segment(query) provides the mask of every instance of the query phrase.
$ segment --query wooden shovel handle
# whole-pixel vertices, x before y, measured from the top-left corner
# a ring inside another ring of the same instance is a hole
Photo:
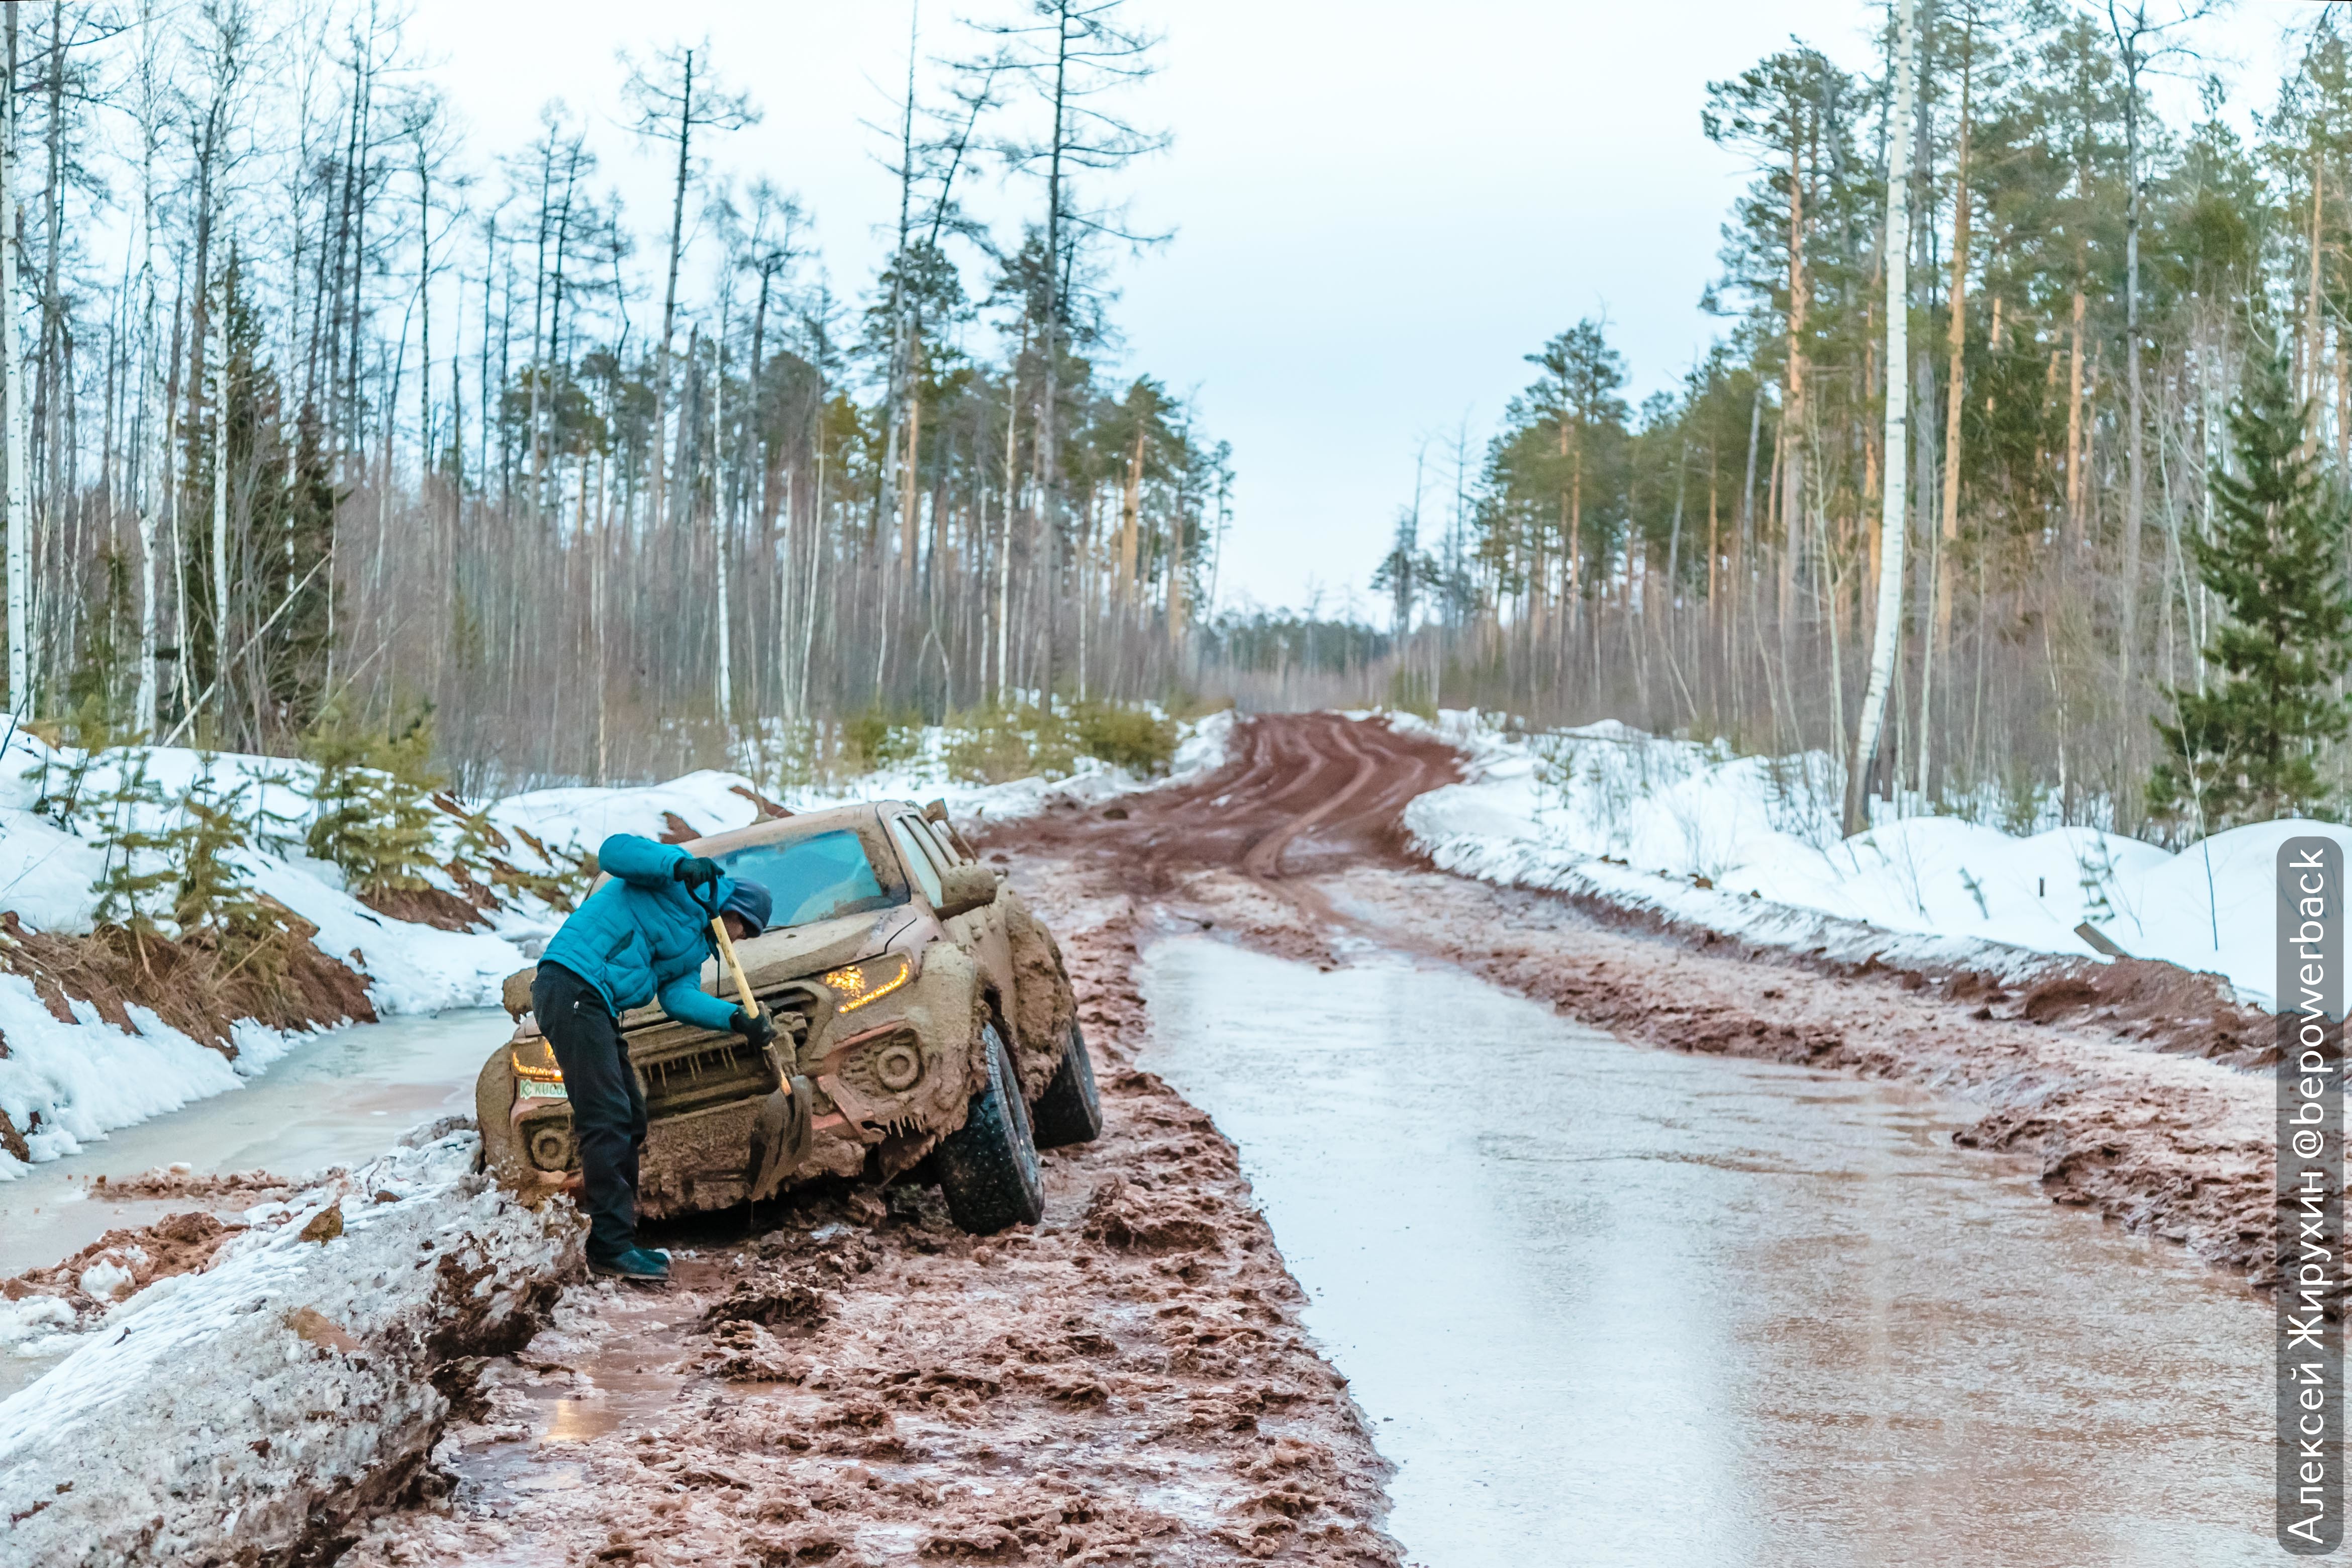
[[[756,1016],[759,1010],[730,937],[725,927],[723,917],[714,917],[711,923],[718,947],[733,976],[743,1010]]]

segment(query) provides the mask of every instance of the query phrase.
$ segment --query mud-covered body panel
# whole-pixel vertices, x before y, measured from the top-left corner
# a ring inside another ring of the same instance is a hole
[[[1074,995],[1059,945],[1053,935],[1008,884],[1000,889],[999,900],[1010,941],[1013,973],[1013,994],[1008,1011],[1013,1049],[1024,1099],[1034,1100],[1053,1078],[1067,1045],[1076,1014]]]
[[[803,1158],[772,1174],[771,1191],[824,1175],[887,1179],[913,1166],[964,1121],[971,1098],[988,1082],[982,1026],[998,1019],[1011,1042],[1024,1100],[1040,1093],[1057,1069],[1076,1006],[1055,938],[1009,888],[999,886],[993,903],[940,917],[924,891],[939,876],[908,876],[895,865],[882,868],[904,894],[895,904],[766,933],[737,945],[753,994],[777,1020],[778,1039],[762,1058],[732,1034],[713,1034],[668,1018],[657,1006],[630,1011],[621,1030],[648,1102],[649,1131],[640,1166],[639,1215],[653,1217],[730,1206],[769,1191],[752,1192],[761,1105],[793,1078],[813,1089],[813,1132]],[[518,1076],[513,1063],[545,1047],[528,1018],[484,1066],[476,1090],[488,1169],[528,1199],[567,1189],[577,1180],[567,1101]],[[892,842],[891,819],[914,808],[891,802],[770,823],[688,844],[690,851],[720,859],[736,848],[788,842],[791,835],[854,826],[870,856],[937,852],[968,865],[967,850],[946,835]],[[910,971],[903,981],[853,1005],[824,978],[861,963],[893,976],[902,958]],[[715,961],[704,967],[702,989],[732,1001],[732,984]]]

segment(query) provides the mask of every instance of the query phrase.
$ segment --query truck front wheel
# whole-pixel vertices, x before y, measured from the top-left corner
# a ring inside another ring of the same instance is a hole
[[[1036,1224],[1044,1215],[1043,1179],[1027,1107],[1021,1096],[1017,1074],[999,1031],[991,1024],[982,1026],[982,1042],[987,1056],[988,1082],[971,1100],[964,1126],[940,1142],[932,1158],[951,1219],[965,1232],[990,1235],[1014,1224]]]

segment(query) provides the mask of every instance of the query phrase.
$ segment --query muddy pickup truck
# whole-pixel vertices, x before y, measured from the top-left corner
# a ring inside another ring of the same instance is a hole
[[[774,1016],[778,1037],[762,1051],[740,1037],[677,1023],[655,1005],[629,1011],[619,1023],[646,1102],[650,1130],[641,1162],[639,1215],[652,1218],[762,1200],[793,1184],[826,1175],[883,1183],[911,1173],[938,1181],[955,1223],[974,1234],[1039,1220],[1044,1205],[1037,1149],[1091,1141],[1101,1128],[1096,1085],[1062,956],[1051,932],[949,825],[944,808],[882,801],[795,816],[686,842],[683,848],[768,888],[775,900],[772,929],[736,948],[752,992]],[[572,1187],[578,1166],[568,1103],[553,1053],[527,1014],[478,1074],[476,1098],[488,1168],[512,1189],[535,1199]],[[703,989],[734,1001],[732,979],[706,963]],[[528,973],[509,983],[509,1005],[528,1006]]]

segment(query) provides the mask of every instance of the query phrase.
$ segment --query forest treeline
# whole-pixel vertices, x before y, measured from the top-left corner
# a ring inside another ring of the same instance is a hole
[[[852,716],[936,719],[1058,699],[1479,705],[1549,723],[1609,717],[1777,752],[1822,748],[1895,806],[2179,832],[2147,812],[2185,693],[2207,698],[2233,612],[2206,566],[2250,368],[2278,346],[2331,496],[2352,476],[2352,57],[2331,9],[2294,38],[2294,67],[2242,136],[2198,47],[2205,5],[1902,0],[1884,9],[1876,69],[1853,72],[1800,42],[1707,89],[1698,126],[1753,172],[1723,227],[1716,347],[1637,407],[1605,320],[1530,344],[1531,379],[1489,438],[1432,442],[1379,578],[1388,625],[1307,613],[1213,614],[1234,458],[1163,380],[1124,367],[1114,312],[1118,263],[1155,241],[1121,198],[1163,135],[1126,114],[1158,42],[1119,0],[1041,0],[917,38],[875,148],[898,198],[877,271],[835,283],[786,171],[740,171],[730,143],[762,110],[741,68],[700,44],[638,50],[512,148],[475,146],[391,0],[128,0],[78,5],[10,3],[0,278],[9,703],[20,721],[79,732],[289,753],[359,725],[394,741],[431,715],[438,760],[467,794],[558,780],[630,780],[733,758],[782,782],[827,752]],[[633,213],[597,166],[591,121],[624,125],[664,170],[663,201]],[[2326,565],[2342,582],[2352,543],[2325,527]]]
[[[243,750],[291,752],[324,723],[404,735],[429,711],[444,762],[469,792],[549,780],[636,779],[736,756],[783,770],[815,744],[812,717],[980,710],[1044,690],[1114,700],[1170,692],[1229,516],[1230,454],[1158,378],[1119,372],[1110,269],[1152,238],[1126,222],[1120,171],[1163,141],[1123,118],[1124,89],[1152,70],[1157,42],[1113,0],[1025,0],[1008,20],[909,38],[903,92],[875,140],[898,196],[880,273],[835,292],[805,206],[773,175],[734,174],[727,141],[761,113],[741,66],[693,44],[624,56],[576,106],[550,102],[527,145],[474,147],[392,0],[215,0],[35,5],[6,4],[5,299],[9,704],[23,722]],[[591,118],[625,124],[666,171],[660,209],[631,213],[597,168]],[[1022,217],[992,228],[965,205],[979,181],[1001,181]]]
[[[2227,416],[2276,345],[2307,423],[2303,445],[2340,499],[2352,467],[2352,53],[2332,7],[2294,40],[2295,67],[2242,137],[2198,46],[2209,5],[1911,0],[1916,87],[1906,161],[1893,159],[1899,7],[1886,7],[1880,72],[1856,75],[1800,42],[1707,89],[1703,131],[1754,170],[1723,227],[1720,273],[1706,300],[1727,331],[1672,389],[1629,405],[1628,368],[1601,320],[1582,320],[1528,353],[1535,373],[1482,451],[1466,437],[1426,451],[1424,496],[1402,514],[1381,578],[1403,636],[1381,669],[1398,698],[1495,707],[1555,723],[1613,718],[1781,753],[1811,747],[1853,759],[1878,623],[1889,465],[1903,465],[1902,564],[1885,726],[1864,765],[1874,794],[1906,810],[1952,809],[2026,824],[2093,820],[2163,836],[2194,826],[2147,816],[2176,694],[2206,691],[2223,612],[2198,551],[2215,532],[2216,486],[2235,462]],[[1888,234],[1902,251],[1905,357],[1888,362]],[[2344,583],[2352,542],[2336,525],[2310,570]],[[1907,443],[1887,447],[1889,376],[1907,384]],[[1906,224],[1890,228],[1888,175],[1907,161]],[[2182,118],[2158,112],[2158,86],[2200,107]]]

